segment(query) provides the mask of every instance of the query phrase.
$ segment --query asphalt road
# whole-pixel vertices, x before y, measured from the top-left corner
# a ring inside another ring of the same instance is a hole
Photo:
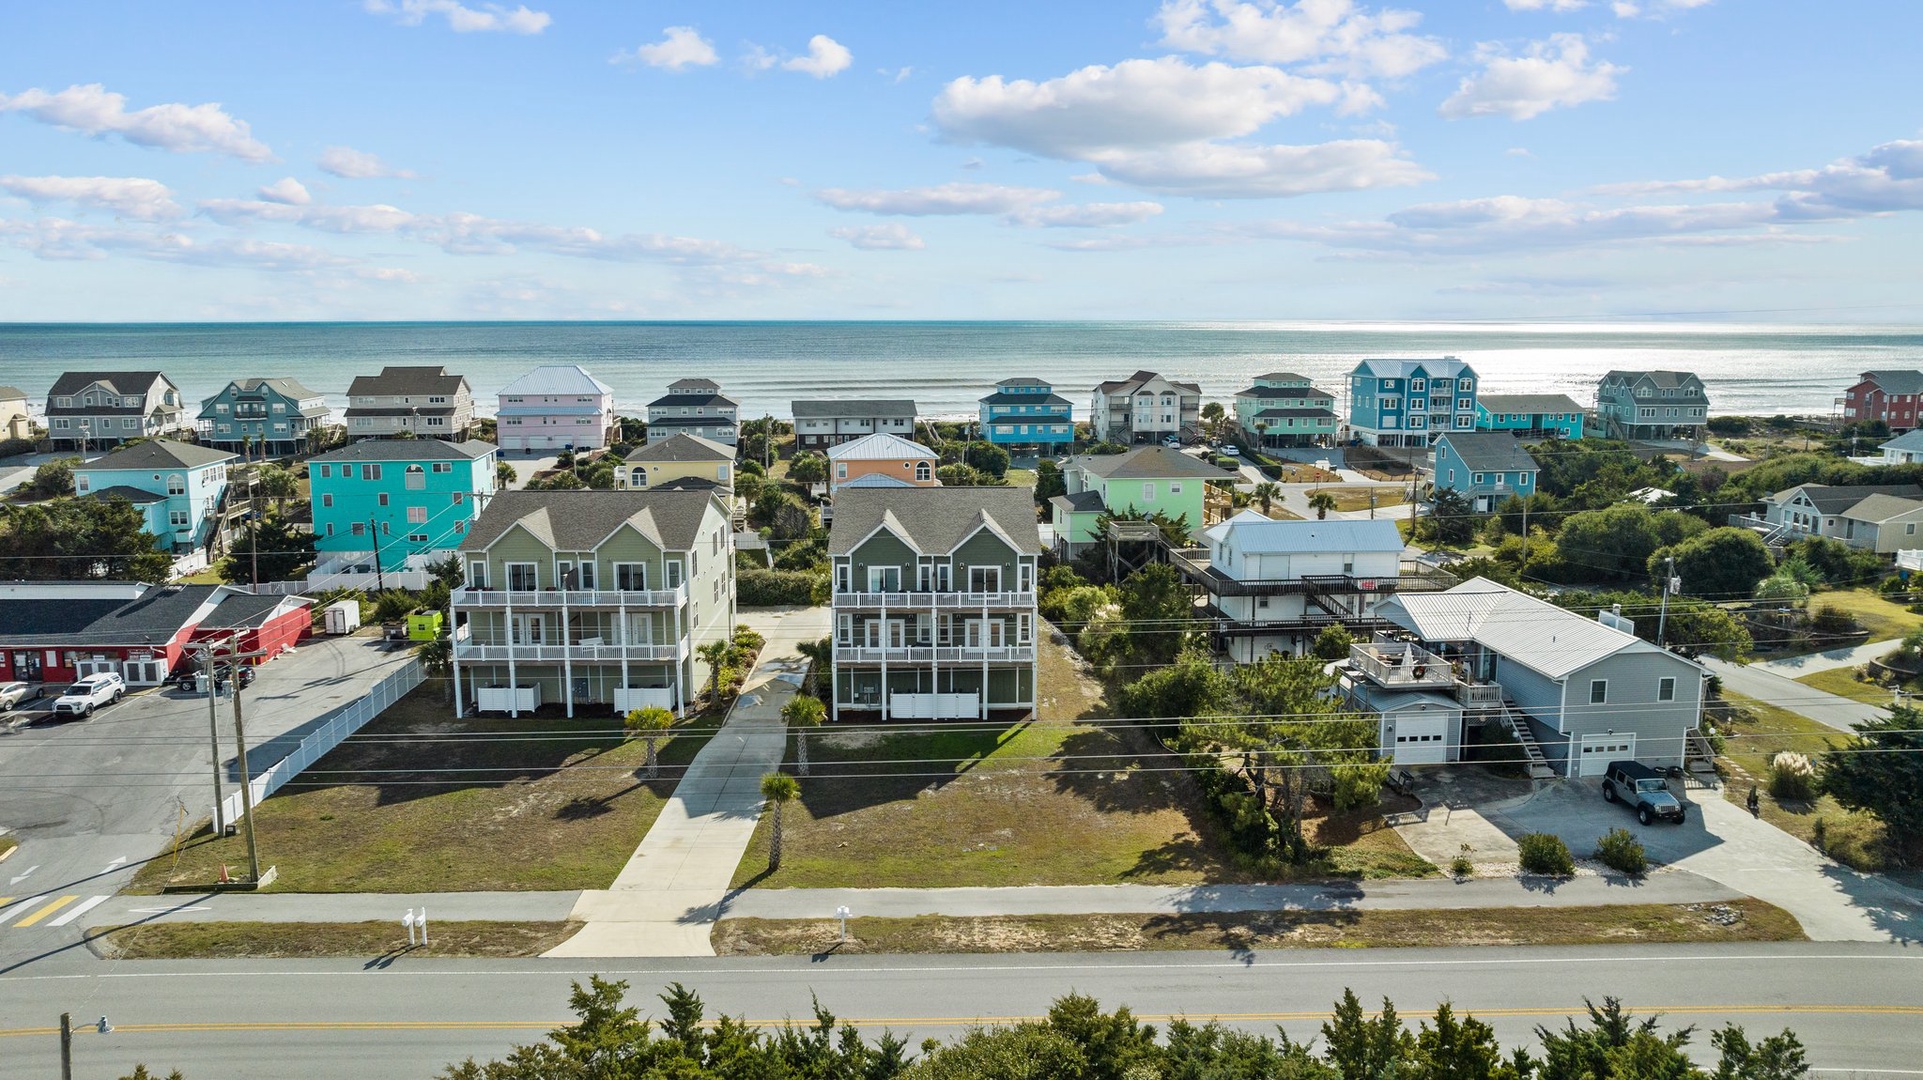
[[[1773,703],[1808,718],[1845,732],[1853,732],[1852,725],[1870,720],[1884,713],[1880,707],[1829,694],[1757,665],[1740,665],[1705,657],[1703,662],[1722,679],[1726,689],[1763,701]]]
[[[194,1080],[276,1075],[349,1080],[432,1076],[450,1060],[495,1056],[565,1020],[568,985],[597,973],[630,981],[630,1002],[650,1014],[660,987],[677,980],[701,992],[711,1009],[768,1024],[808,1015],[811,994],[836,1015],[875,1031],[885,1026],[911,1039],[949,1037],[976,1020],[1039,1016],[1053,999],[1072,990],[1130,1006],[1147,1019],[1218,1017],[1248,1029],[1269,1031],[1279,1022],[1296,1038],[1310,1036],[1345,986],[1372,1004],[1387,994],[1410,1019],[1444,999],[1491,1022],[1506,1044],[1527,1042],[1536,1024],[1557,1026],[1587,998],[1617,995],[1638,1012],[1661,1011],[1673,1025],[1698,1025],[1698,1053],[1707,1055],[1706,1029],[1734,1020],[1755,1035],[1792,1027],[1824,1074],[1917,1075],[1917,1033],[1923,1030],[1923,955],[1895,945],[1803,945],[1336,951],[1004,956],[775,958],[751,960],[541,961],[246,962],[106,963],[72,956],[0,979],[0,1072],[7,1076],[57,1076],[55,1024],[62,1009],[89,1023],[105,1014],[116,1029],[103,1036],[86,1027],[75,1041],[76,1076],[122,1076],[136,1062],[182,1070]]]
[[[77,910],[124,887],[142,862],[163,852],[179,827],[189,827],[212,811],[212,760],[206,698],[169,689],[141,692],[97,712],[89,721],[54,724],[44,721],[0,731],[0,825],[12,830],[22,846],[0,866],[0,936],[0,972],[87,924],[83,913],[72,929],[58,925]],[[256,682],[244,692],[251,763],[256,770],[286,754],[290,742],[310,722],[363,693],[411,655],[381,650],[373,637],[317,640],[263,666]],[[230,699],[221,698],[222,760],[231,782],[235,774]],[[66,904],[25,927],[35,912],[65,897]]]

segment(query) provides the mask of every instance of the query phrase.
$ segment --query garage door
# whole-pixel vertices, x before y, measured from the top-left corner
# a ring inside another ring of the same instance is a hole
[[[1604,774],[1610,761],[1634,759],[1635,735],[1606,734],[1582,736],[1579,748],[1579,776],[1599,776]]]
[[[1444,763],[1448,761],[1447,733],[1449,720],[1447,714],[1434,717],[1412,717],[1398,719],[1393,742],[1392,763],[1399,765]]]

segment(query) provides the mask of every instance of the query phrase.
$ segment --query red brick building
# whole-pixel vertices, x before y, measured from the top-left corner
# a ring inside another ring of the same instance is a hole
[[[1895,433],[1919,427],[1919,411],[1923,409],[1923,371],[1887,370],[1863,372],[1858,382],[1845,391],[1843,403],[1843,418],[1846,422],[1882,420]]]

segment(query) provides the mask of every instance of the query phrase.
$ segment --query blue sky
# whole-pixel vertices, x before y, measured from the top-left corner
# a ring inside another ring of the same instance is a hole
[[[1913,60],[1923,5],[1893,1],[1819,5],[1761,0],[1354,0],[1127,0],[944,4],[363,0],[74,3],[0,13],[0,320],[583,318],[782,318],[1577,319],[1683,313],[1747,321],[1920,322],[1918,209],[1923,209],[1923,72]]]

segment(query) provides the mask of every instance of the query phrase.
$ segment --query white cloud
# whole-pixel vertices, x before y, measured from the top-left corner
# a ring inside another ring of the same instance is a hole
[[[1616,76],[1627,70],[1601,60],[1591,61],[1585,40],[1578,34],[1554,34],[1548,41],[1531,43],[1523,56],[1510,55],[1496,44],[1479,46],[1478,57],[1484,64],[1483,70],[1462,80],[1456,93],[1442,104],[1438,112],[1447,119],[1505,115],[1513,120],[1527,120],[1552,109],[1614,98]]]
[[[155,180],[143,178],[37,176],[0,175],[0,190],[33,203],[65,203],[84,208],[107,210],[118,216],[139,220],[157,220],[178,216],[182,211],[167,187]]]
[[[1388,9],[1373,14],[1347,0],[1298,0],[1294,4],[1273,0],[1165,0],[1152,21],[1163,30],[1162,44],[1184,51],[1273,64],[1306,63],[1311,71],[1345,73],[1357,77],[1375,76],[1402,77],[1444,59],[1448,53],[1439,40],[1404,33],[1421,22],[1419,12]]]
[[[1401,155],[1393,144],[1377,140],[1343,140],[1320,144],[1247,146],[1215,143],[1185,144],[1154,152],[1119,155],[1096,159],[1105,176],[1149,190],[1200,197],[1241,198],[1292,197],[1317,193],[1413,185],[1432,178],[1432,174]]]
[[[20,112],[44,123],[98,137],[117,135],[133,144],[178,152],[210,152],[227,154],[248,162],[265,162],[274,159],[268,147],[253,138],[248,125],[226,113],[217,102],[191,106],[172,102],[128,112],[124,95],[107,91],[102,84],[75,85],[53,94],[35,87],[15,95],[0,94],[0,112]]]
[[[295,206],[303,206],[312,202],[311,193],[294,177],[288,177],[258,189],[257,194],[261,200]]]
[[[1521,158],[1533,158],[1535,155],[1529,149],[1522,147],[1512,147],[1504,151],[1506,156]]]
[[[828,235],[846,241],[855,248],[863,250],[921,250],[926,247],[925,240],[900,223],[887,223],[882,225],[839,227],[830,230]]]
[[[675,71],[694,66],[708,66],[718,63],[718,57],[710,41],[704,39],[693,26],[671,26],[664,29],[664,39],[657,43],[641,45],[631,52],[617,52],[611,62],[621,64],[639,63],[658,68]]]
[[[262,222],[298,225],[320,231],[341,234],[394,234],[422,220],[410,212],[384,204],[353,206],[319,206],[259,200],[209,199],[198,203],[201,215],[226,225],[245,225]]]
[[[1503,0],[1506,7],[1512,12],[1531,11],[1550,11],[1560,13],[1566,13],[1579,10],[1587,6],[1589,0]]]
[[[549,13],[532,10],[522,4],[511,9],[502,4],[486,3],[474,8],[454,0],[364,0],[363,7],[367,12],[392,16],[403,25],[419,25],[430,15],[441,15],[452,30],[458,33],[483,32],[505,32],[524,35],[539,34],[552,23]]]
[[[1617,17],[1625,19],[1643,17],[1654,19],[1660,19],[1675,12],[1691,10],[1706,6],[1714,0],[1649,0],[1645,3],[1640,3],[1633,0],[1616,0],[1612,4],[1612,11]]]
[[[992,184],[952,182],[937,186],[905,189],[826,189],[816,193],[817,200],[835,209],[889,215],[916,216],[1006,214],[1061,198],[1059,191]]]
[[[119,226],[95,226],[59,218],[47,218],[29,222],[0,220],[0,238],[46,260],[100,260],[116,254],[157,261],[212,267],[235,267],[274,271],[311,271],[351,266],[357,261],[313,246],[246,239],[202,240],[181,231],[157,231]]]
[[[1162,214],[1164,209],[1159,203],[1148,201],[1052,205],[1025,208],[1008,216],[1011,223],[1031,227],[1054,228],[1100,228],[1134,224]]]
[[[392,178],[415,179],[416,173],[388,165],[376,155],[344,146],[326,147],[317,163],[319,168],[332,175],[346,179]]]
[[[827,35],[818,34],[810,37],[808,53],[804,56],[792,58],[781,64],[782,69],[810,75],[818,79],[829,78],[848,68],[852,62],[852,54],[850,50]]]

